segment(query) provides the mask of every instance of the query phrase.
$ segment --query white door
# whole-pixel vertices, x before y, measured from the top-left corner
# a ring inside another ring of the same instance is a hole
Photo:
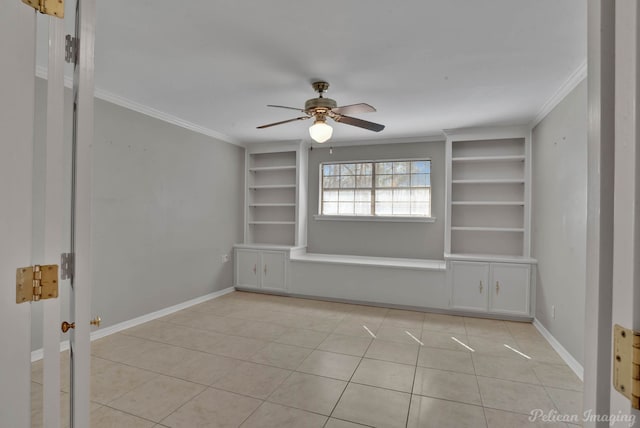
[[[489,263],[473,262],[464,262],[452,261],[451,266],[452,308],[473,311],[486,311],[488,303],[487,297],[488,295]]]
[[[502,263],[492,263],[489,288],[489,310],[492,312],[514,315],[529,315],[529,283],[530,269],[529,265]]]
[[[262,280],[261,282],[262,288],[284,291],[286,289],[285,280],[285,264],[286,262],[285,253],[277,251],[262,251]]]

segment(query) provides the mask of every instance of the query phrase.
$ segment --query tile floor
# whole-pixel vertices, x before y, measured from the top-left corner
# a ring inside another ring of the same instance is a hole
[[[235,292],[92,343],[91,427],[255,427],[352,428],[364,426],[457,428],[568,427],[572,425],[528,422],[531,409],[581,415],[582,384],[531,324],[415,312],[239,292]],[[41,426],[42,376],[41,363],[33,363],[33,426]],[[68,370],[63,369],[62,400],[64,424],[68,424]],[[504,345],[531,356],[529,360]],[[451,337],[474,349],[470,351]]]

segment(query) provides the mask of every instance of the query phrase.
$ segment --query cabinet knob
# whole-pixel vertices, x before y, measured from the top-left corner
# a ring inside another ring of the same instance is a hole
[[[481,294],[483,291],[483,282],[484,281],[480,280],[479,285],[479,290]]]
[[[496,281],[496,294],[499,294],[500,288],[500,286],[499,281]]]

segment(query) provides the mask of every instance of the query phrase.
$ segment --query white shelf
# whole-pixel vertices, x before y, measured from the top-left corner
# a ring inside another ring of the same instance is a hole
[[[451,203],[452,205],[469,206],[523,206],[525,205],[524,201],[452,201]]]
[[[253,225],[295,225],[295,221],[249,221],[248,224]]]
[[[294,203],[250,203],[249,206],[252,207],[294,207],[297,205]]]
[[[512,232],[523,233],[525,228],[513,228],[491,227],[482,227],[460,226],[452,226],[451,229],[453,231],[475,231],[498,232]]]
[[[249,186],[249,189],[253,190],[266,189],[279,189],[294,188],[297,186],[294,184],[280,184],[276,185],[253,185]]]
[[[525,161],[525,155],[512,155],[510,156],[479,156],[457,157],[453,157],[451,162],[493,162],[497,161],[501,162],[506,161]]]
[[[249,171],[253,172],[268,171],[280,171],[289,170],[293,170],[297,169],[295,165],[284,165],[282,166],[277,166],[259,167],[255,167],[249,168]]]
[[[524,179],[466,179],[462,180],[452,180],[452,184],[522,184],[526,183]]]

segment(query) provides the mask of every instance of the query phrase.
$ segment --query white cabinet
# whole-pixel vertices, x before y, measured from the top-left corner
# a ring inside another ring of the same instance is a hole
[[[286,291],[286,269],[287,255],[286,251],[259,249],[235,248],[235,286],[245,288],[270,290],[281,291]]]
[[[450,261],[450,283],[452,295],[451,302],[451,308],[467,311],[484,312],[497,314],[521,316],[530,316],[530,265],[521,263],[470,262],[466,261]]]

